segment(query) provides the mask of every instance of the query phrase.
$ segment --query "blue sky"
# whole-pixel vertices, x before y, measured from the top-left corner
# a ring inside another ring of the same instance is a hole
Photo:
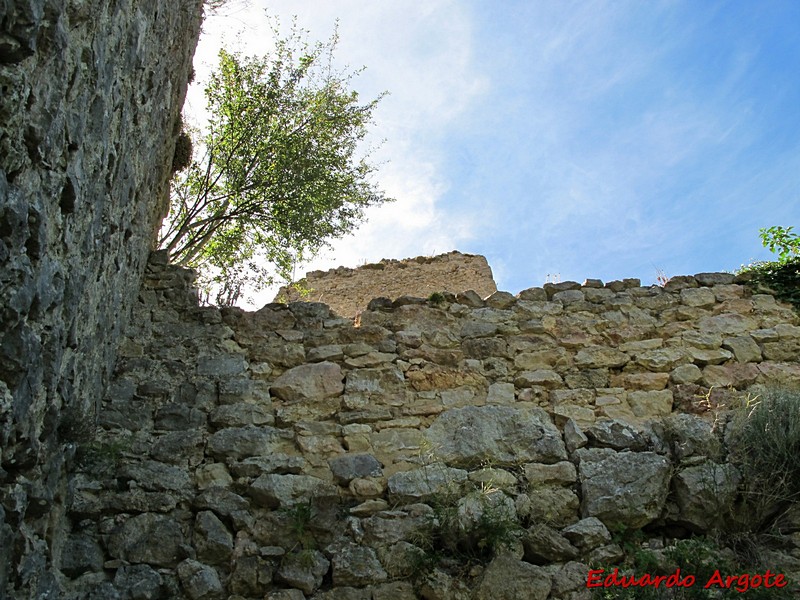
[[[367,68],[354,84],[366,101],[384,90],[390,91],[375,113],[374,140],[386,139],[374,158],[384,163],[376,179],[395,203],[368,211],[368,221],[354,235],[337,242],[303,271],[458,250],[487,256],[499,288],[513,292],[543,284],[549,275],[565,280],[641,278],[644,285],[653,284],[659,269],[668,276],[737,268],[740,264],[771,257],[758,240],[759,227],[800,225],[800,3],[795,0],[679,1],[585,1],[331,0],[251,1],[248,6],[232,3],[224,14],[208,19],[195,62],[201,81],[222,43],[250,54],[267,52],[270,33],[264,11],[288,24],[293,14],[314,39],[328,39],[338,18],[340,39],[337,57],[341,64]],[[188,112],[201,115],[202,95],[197,88],[190,95]],[[271,291],[257,298],[256,306],[270,299]]]

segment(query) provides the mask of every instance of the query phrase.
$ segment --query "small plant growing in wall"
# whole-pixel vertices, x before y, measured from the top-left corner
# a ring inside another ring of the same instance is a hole
[[[428,298],[428,302],[436,306],[443,304],[446,300],[444,294],[440,292],[432,292]]]
[[[430,498],[426,502],[433,510],[426,524],[418,531],[414,542],[418,549],[411,558],[412,567],[417,578],[423,576],[433,569],[439,567],[465,572],[474,564],[487,564],[503,549],[512,546],[519,538],[523,530],[517,518],[512,500],[502,491],[489,485],[468,484],[463,486],[455,486]]]

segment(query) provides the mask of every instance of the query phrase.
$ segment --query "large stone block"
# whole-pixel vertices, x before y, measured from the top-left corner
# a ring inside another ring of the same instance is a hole
[[[596,516],[608,527],[623,525],[628,528],[640,528],[657,519],[662,513],[668,492],[671,466],[666,458],[651,452],[616,452],[610,449],[581,449],[576,452],[579,458],[579,476],[581,483],[583,517]]]
[[[485,406],[455,409],[444,412],[433,422],[425,434],[437,457],[448,464],[459,466],[475,466],[487,462],[500,466],[531,462],[554,463],[567,458],[566,450],[560,433],[543,409],[523,409],[501,406]]]
[[[270,389],[271,393],[282,400],[290,402],[304,400],[319,400],[340,395],[344,389],[343,381],[344,377],[339,365],[325,361],[318,363],[301,365],[288,370],[275,380]]]

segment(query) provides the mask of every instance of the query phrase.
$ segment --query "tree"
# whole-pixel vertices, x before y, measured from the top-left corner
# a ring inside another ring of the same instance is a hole
[[[358,154],[373,112],[383,95],[363,105],[349,83],[360,71],[347,73],[333,70],[332,59],[338,38],[336,33],[325,43],[307,44],[295,28],[287,39],[279,39],[271,56],[249,57],[221,50],[218,69],[212,74],[205,90],[210,120],[206,134],[193,144],[203,146],[204,157],[173,178],[170,212],[160,232],[159,247],[168,250],[173,263],[197,268],[205,285],[216,290],[217,304],[234,304],[247,285],[257,290],[274,282],[276,276],[289,281],[295,264],[313,255],[332,240],[351,232],[363,219],[365,208],[389,201],[370,179],[375,169],[366,156]]]

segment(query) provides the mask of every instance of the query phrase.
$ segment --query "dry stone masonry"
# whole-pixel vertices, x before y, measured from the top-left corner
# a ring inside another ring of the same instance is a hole
[[[800,383],[800,330],[796,313],[766,295],[753,295],[726,273],[673,278],[665,287],[642,287],[637,280],[556,284],[512,294],[445,293],[433,300],[409,297],[372,299],[357,326],[319,302],[271,304],[256,312],[198,306],[191,272],[168,264],[158,252],[151,259],[128,332],[121,345],[114,378],[101,408],[98,437],[76,453],[66,510],[72,525],[63,553],[70,598],[391,599],[587,599],[586,579],[590,565],[621,560],[622,550],[611,537],[617,527],[646,528],[656,548],[665,537],[708,532],[723,515],[716,508],[736,491],[738,472],[721,458],[727,426],[722,406],[768,383]],[[421,575],[418,569],[426,532],[442,524],[448,513],[467,531],[479,531],[483,522],[517,524],[519,536],[484,566],[474,566],[459,577],[444,563]],[[770,559],[795,581],[800,573],[800,554],[796,546]]]
[[[308,273],[298,286],[284,286],[277,294],[276,301],[284,302],[307,301],[326,303],[336,313],[342,316],[353,317],[365,309],[372,299],[378,297],[396,298],[406,295],[426,298],[433,293],[473,290],[482,297],[488,296],[497,290],[489,265],[484,256],[452,252],[431,257],[425,256],[401,260],[386,259],[354,269],[342,267],[325,271],[313,271]]]

